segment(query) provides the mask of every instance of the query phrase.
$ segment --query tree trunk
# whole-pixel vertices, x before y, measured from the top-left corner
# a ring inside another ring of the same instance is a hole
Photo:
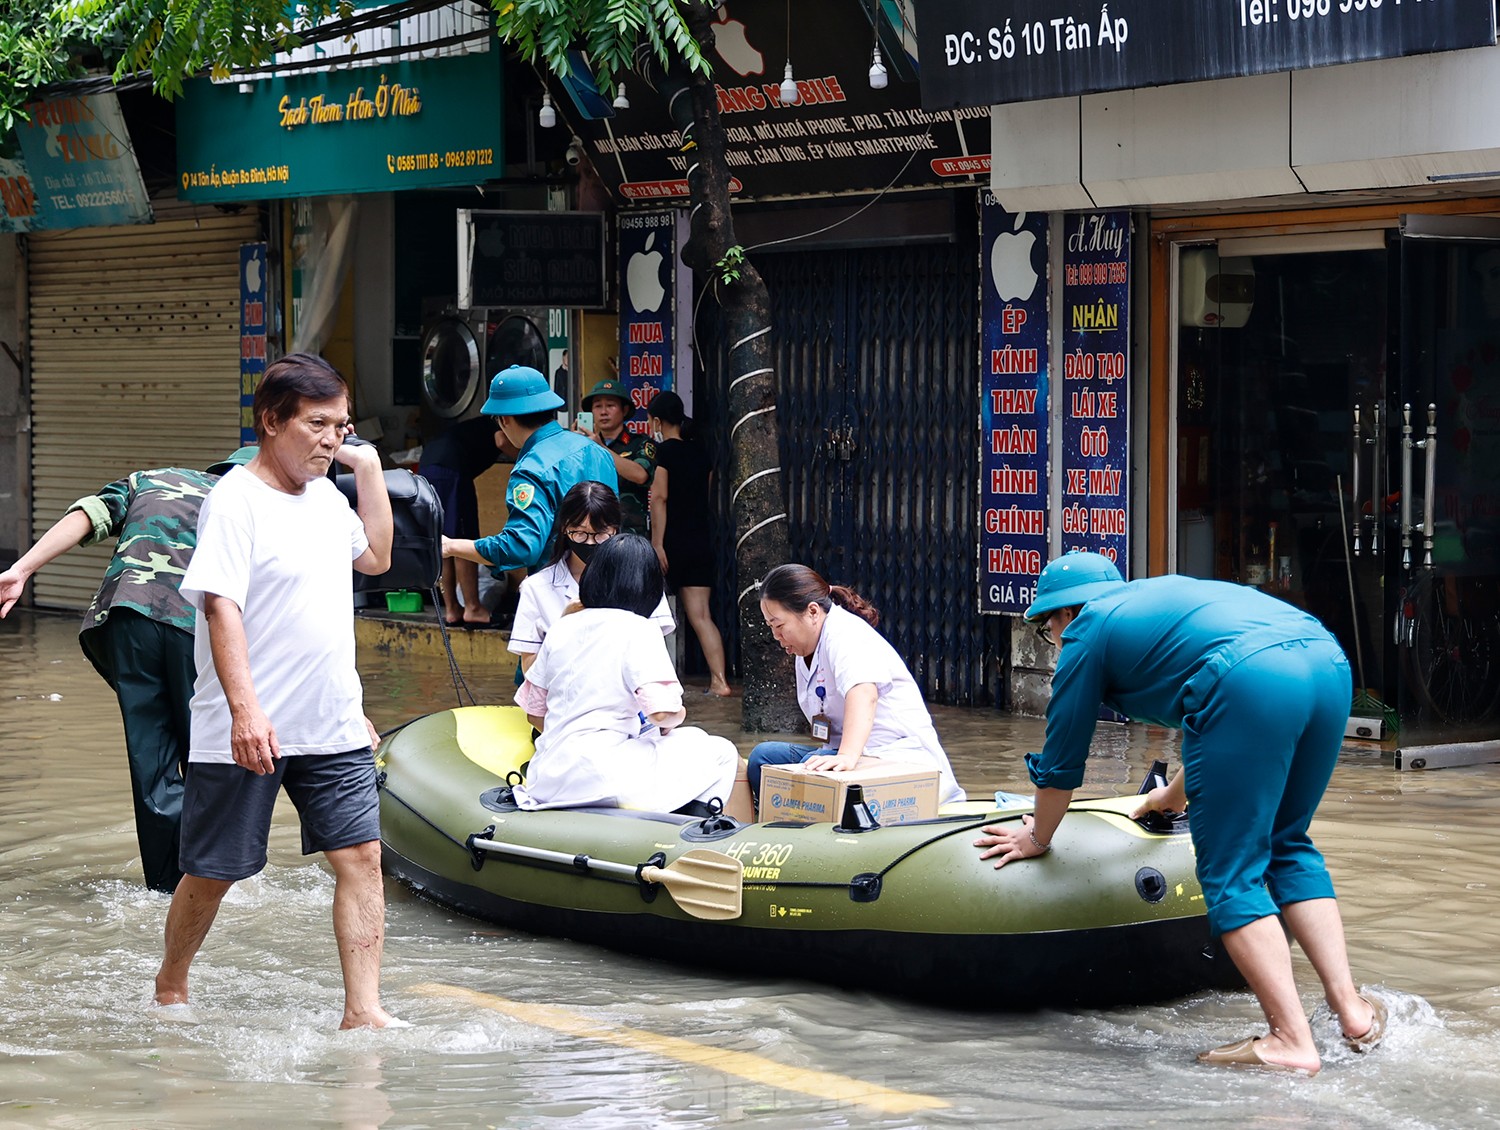
[[[736,242],[730,204],[726,140],[717,109],[716,86],[712,78],[677,66],[655,78],[682,138],[688,164],[692,230],[682,258],[720,304],[729,352],[728,418],[730,425],[732,501],[736,543],[736,605],[740,628],[740,666],[743,688],[743,725],[746,731],[799,731],[806,723],[797,705],[792,664],[772,636],[759,610],[758,583],[771,568],[789,559],[785,490],[781,475],[768,293],[764,281],[748,259],[739,264],[737,280],[723,282],[718,266]],[[685,4],[685,17],[706,58],[713,56],[712,4]]]

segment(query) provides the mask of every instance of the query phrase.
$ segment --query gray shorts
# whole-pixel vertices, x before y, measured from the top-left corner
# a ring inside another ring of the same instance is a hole
[[[303,855],[346,848],[379,839],[378,797],[373,753],[367,747],[337,754],[299,755],[279,758],[272,773],[260,776],[236,764],[189,762],[183,802],[180,865],[185,874],[232,882],[256,874],[265,868],[272,814],[279,791],[284,788],[299,813]]]

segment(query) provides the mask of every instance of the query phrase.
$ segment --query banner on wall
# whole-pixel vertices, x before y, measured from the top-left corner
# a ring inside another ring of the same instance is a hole
[[[46,97],[26,105],[29,119],[16,125],[20,158],[0,162],[0,231],[52,230],[152,223],[153,214],[118,99],[112,91],[99,94]]]
[[[980,613],[1021,614],[1032,601],[1038,576],[1047,559],[1048,439],[1049,368],[1048,347],[1048,219],[1045,213],[1006,213],[988,190],[981,193],[981,357],[981,480]]]
[[[240,304],[241,446],[257,443],[253,425],[253,399],[255,390],[267,366],[268,312],[267,245],[264,241],[240,245]]]
[[[1090,550],[1111,558],[1126,575],[1128,559],[1128,399],[1131,218],[1128,210],[1070,215],[1065,221],[1063,259],[1063,361],[1061,450],[1059,469],[1062,476],[1062,551]]]
[[[621,215],[619,222],[618,262],[621,275],[619,377],[629,390],[633,408],[644,409],[657,392],[673,388],[675,373],[675,326],[673,298],[676,292],[677,212],[664,211]],[[626,426],[635,434],[647,431],[645,413],[637,411]]]

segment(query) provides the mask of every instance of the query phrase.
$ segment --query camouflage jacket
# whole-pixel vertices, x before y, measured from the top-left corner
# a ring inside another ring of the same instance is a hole
[[[198,515],[203,501],[219,477],[192,469],[170,468],[135,472],[74,503],[68,511],[82,510],[92,522],[92,533],[80,544],[91,545],[111,537],[119,540],[98,591],[84,617],[82,632],[102,626],[114,608],[127,608],[159,622],[193,632],[195,611],[180,595],[179,586],[196,542]]]

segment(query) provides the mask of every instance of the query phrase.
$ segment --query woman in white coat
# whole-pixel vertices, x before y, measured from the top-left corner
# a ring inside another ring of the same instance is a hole
[[[682,691],[660,631],[648,618],[664,593],[660,564],[650,543],[639,535],[621,534],[599,545],[579,583],[582,608],[553,623],[515,698],[540,732],[525,783],[513,792],[522,809],[587,806],[611,806],[671,812],[695,802],[729,801],[740,762],[732,742],[683,725]]]
[[[776,640],[794,657],[798,703],[808,720],[813,743],[764,742],[756,746],[749,759],[749,783],[758,797],[761,771],[765,765],[805,762],[813,770],[847,771],[867,757],[929,766],[939,770],[939,804],[964,800],[920,692],[904,661],[877,629],[879,611],[852,589],[830,583],[809,567],[787,563],[771,570],[760,585],[761,611]]]
[[[560,619],[568,606],[579,599],[579,580],[596,550],[621,530],[621,510],[617,493],[604,483],[586,479],[573,487],[561,498],[553,532],[553,549],[547,566],[523,580],[507,649],[519,656],[521,674],[532,665],[552,625]],[[664,594],[649,617],[663,635],[670,635],[676,627]]]

